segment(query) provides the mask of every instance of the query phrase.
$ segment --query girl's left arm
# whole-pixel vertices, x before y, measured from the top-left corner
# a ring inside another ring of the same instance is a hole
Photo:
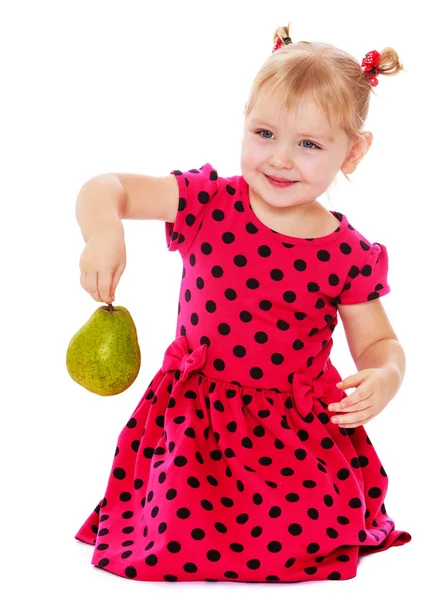
[[[338,309],[344,328],[351,355],[359,371],[368,368],[388,368],[396,380],[397,392],[405,375],[406,364],[405,353],[383,307],[380,299],[354,304],[338,305]]]
[[[356,366],[359,371],[369,368],[375,368],[382,367],[390,370],[390,377],[395,381],[396,388],[394,396],[401,385],[405,374],[406,360],[404,351],[399,341],[395,338],[389,338],[376,341],[366,349],[356,361]]]
[[[339,306],[339,310],[344,326],[350,350],[354,361],[357,366],[358,372],[345,378],[336,384],[339,389],[357,388],[352,394],[344,396],[339,403],[329,405],[329,410],[338,413],[330,419],[339,426],[352,428],[366,424],[384,409],[400,388],[405,372],[405,354],[381,304],[379,299],[366,302]]]

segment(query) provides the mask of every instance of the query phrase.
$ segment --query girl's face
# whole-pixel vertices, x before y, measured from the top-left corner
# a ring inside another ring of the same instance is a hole
[[[288,111],[262,94],[245,122],[241,159],[241,168],[243,176],[250,188],[250,193],[267,204],[276,207],[287,207],[309,203],[315,200],[326,191],[341,168],[351,149],[347,135],[342,129],[331,129],[324,114],[313,102],[298,104],[298,110]],[[294,185],[284,188],[273,187],[265,175],[296,181]]]

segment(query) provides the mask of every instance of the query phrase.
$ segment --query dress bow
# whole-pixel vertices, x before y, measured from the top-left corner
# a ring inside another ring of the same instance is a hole
[[[190,354],[185,336],[179,336],[170,344],[165,353],[163,361],[162,370],[165,373],[177,370],[181,371],[180,381],[185,382],[190,373],[199,369],[205,364],[207,352],[208,344],[203,344],[195,349]]]
[[[327,404],[340,401],[342,397],[342,390],[337,389],[336,384],[341,378],[332,364],[319,379],[314,380],[302,373],[294,373],[292,384],[293,398],[295,407],[301,416],[304,418],[311,412],[314,399],[318,399],[327,396]]]

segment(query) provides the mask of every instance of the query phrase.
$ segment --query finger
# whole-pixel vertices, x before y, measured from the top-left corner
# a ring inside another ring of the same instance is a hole
[[[347,413],[355,412],[364,410],[372,406],[372,402],[370,400],[371,396],[366,399],[362,400],[353,400],[348,407],[345,405],[347,401],[333,405],[333,404],[329,406],[330,411],[336,412]]]
[[[328,409],[331,411],[337,411],[356,410],[360,410],[360,407],[365,408],[369,407],[372,404],[361,405],[361,402],[371,399],[373,395],[373,391],[372,393],[363,392],[364,389],[358,388],[358,390],[350,395],[345,397],[339,402],[328,405]],[[351,408],[355,406],[355,409]]]
[[[340,389],[344,389],[351,388],[355,387],[356,380],[356,374],[349,376],[344,379],[343,380],[336,383],[336,386]]]
[[[125,265],[120,265],[116,270],[113,276],[113,278],[111,290],[111,294],[114,302],[115,292],[125,268]]]
[[[98,289],[98,283],[97,279],[98,275],[96,271],[89,273],[87,273],[86,282],[87,290],[92,297],[98,302],[102,302],[102,299],[100,297]]]
[[[109,305],[112,301],[112,293],[111,289],[112,285],[113,273],[111,270],[103,270],[98,273],[98,292],[101,299]]]
[[[363,422],[365,419],[369,419],[373,416],[365,411],[359,411],[356,413],[345,415],[341,415],[332,417],[331,421],[337,424],[342,427],[343,426],[354,426],[355,423]]]
[[[336,383],[336,386],[340,389],[354,388],[355,387],[362,382],[366,375],[365,371],[363,370],[355,373],[345,378],[341,381]]]

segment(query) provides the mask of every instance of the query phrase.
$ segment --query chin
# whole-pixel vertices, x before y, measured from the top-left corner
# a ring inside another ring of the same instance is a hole
[[[267,199],[267,197],[260,196],[263,198],[264,202],[270,206],[277,208],[284,208],[300,204],[300,202],[295,199],[287,200],[289,199],[283,197],[279,199]]]

